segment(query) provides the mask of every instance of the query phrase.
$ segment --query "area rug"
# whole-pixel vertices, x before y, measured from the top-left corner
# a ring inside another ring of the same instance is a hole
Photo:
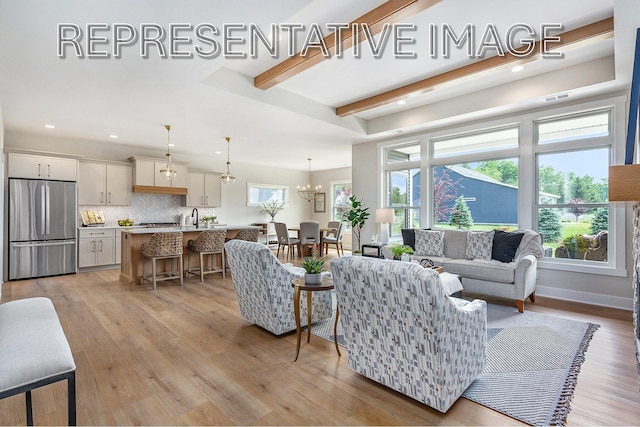
[[[515,308],[488,304],[487,363],[482,373],[464,393],[463,397],[531,425],[564,425],[570,408],[570,400],[576,385],[577,377],[591,338],[599,325],[530,312],[519,314]],[[333,342],[333,318],[312,325],[312,333]],[[338,344],[345,346],[340,323],[338,329]]]

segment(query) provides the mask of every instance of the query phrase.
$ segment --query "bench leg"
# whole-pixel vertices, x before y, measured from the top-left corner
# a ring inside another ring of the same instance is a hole
[[[67,379],[68,387],[68,426],[76,426],[76,398],[75,375],[75,371],[72,371]]]
[[[33,420],[32,401],[31,390],[29,390],[25,392],[26,407],[26,420],[27,426],[33,426]]]

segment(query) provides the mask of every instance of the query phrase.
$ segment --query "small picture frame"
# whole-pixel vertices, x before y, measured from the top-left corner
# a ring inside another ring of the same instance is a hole
[[[314,213],[322,213],[326,212],[326,193],[318,193],[318,194],[314,201]]]

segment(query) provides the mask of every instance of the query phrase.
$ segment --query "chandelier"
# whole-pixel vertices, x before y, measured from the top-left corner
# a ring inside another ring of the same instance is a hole
[[[177,171],[172,168],[171,160],[170,147],[170,133],[171,125],[164,125],[168,132],[167,147],[167,153],[165,154],[166,158],[166,164],[164,168],[160,170],[161,176],[169,180],[174,179],[177,175]]]
[[[235,182],[236,178],[230,174],[230,167],[229,154],[230,150],[229,145],[231,137],[227,137],[225,138],[228,144],[228,155],[226,165],[227,165],[227,169],[226,174],[222,175],[221,178],[223,183],[226,184],[232,184]]]
[[[315,186],[312,190],[311,185],[311,168],[310,164],[312,159],[308,158],[309,165],[308,180],[308,184],[305,186],[300,187],[300,186],[297,187],[298,195],[302,198],[310,202],[314,200],[319,196],[321,189],[321,185]]]

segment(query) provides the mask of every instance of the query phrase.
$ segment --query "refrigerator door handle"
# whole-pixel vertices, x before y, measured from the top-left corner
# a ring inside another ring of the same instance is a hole
[[[73,241],[51,241],[43,242],[15,242],[11,243],[11,248],[38,247],[57,246],[64,245],[73,245],[77,242]]]
[[[46,202],[45,209],[46,221],[46,225],[45,234],[48,235],[50,234],[50,209],[51,211],[50,204],[50,190],[48,184],[45,184]]]
[[[46,225],[46,208],[45,210],[46,202],[46,186],[42,186],[41,188],[40,186],[41,196],[41,209],[40,213],[41,231],[42,235],[46,235],[47,234]]]

